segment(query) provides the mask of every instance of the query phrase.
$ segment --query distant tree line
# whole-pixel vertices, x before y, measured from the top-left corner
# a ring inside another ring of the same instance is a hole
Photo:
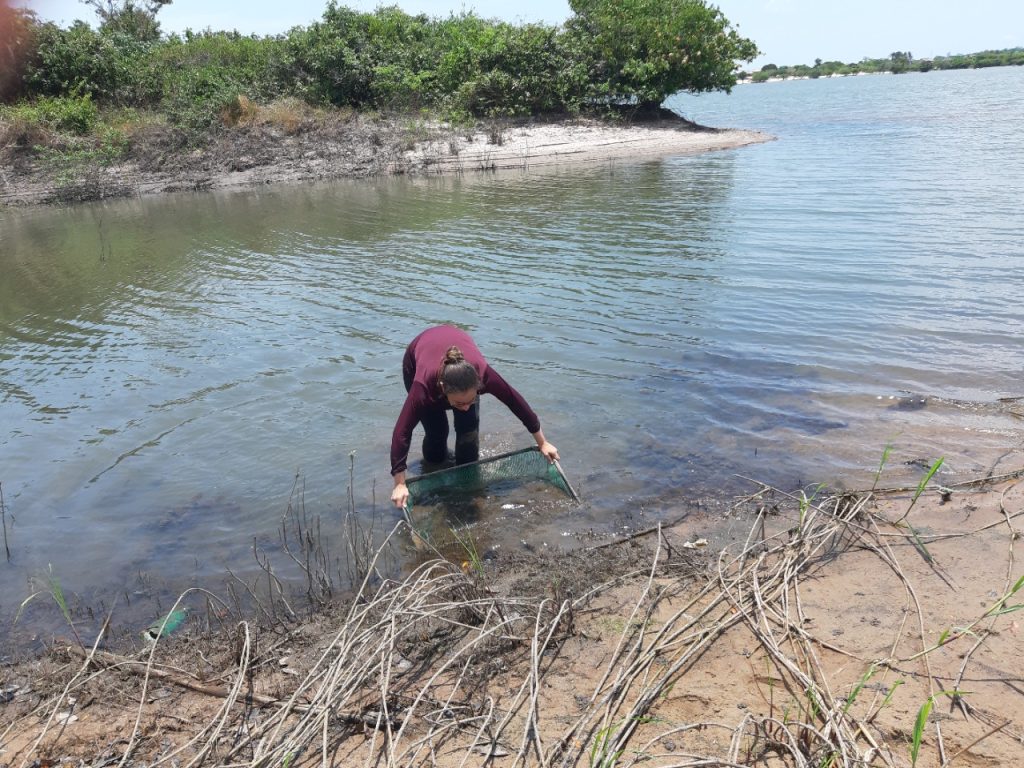
[[[588,112],[626,103],[641,108],[656,106],[674,92],[728,90],[737,82],[737,62],[750,61],[759,53],[753,42],[740,36],[720,10],[702,0],[569,0],[573,16],[563,25],[511,24],[462,12],[442,19],[408,14],[393,5],[367,14],[330,2],[320,20],[271,36],[242,35],[234,31],[187,31],[182,34],[162,34],[157,15],[172,0],[83,0],[98,15],[97,27],[80,20],[64,28],[0,0],[0,120],[15,114],[67,130],[87,133],[105,110],[153,112],[190,136],[218,130],[243,105],[291,98],[311,105],[381,111],[426,112],[450,119]]]
[[[782,66],[767,64],[758,71],[741,73],[740,77],[755,82],[764,82],[773,78],[815,78],[836,75],[853,75],[861,73],[888,73],[925,72],[933,70],[961,69],[1024,65],[1024,48],[1017,48],[986,51],[975,53],[936,57],[929,59],[915,59],[910,52],[895,51],[887,58],[865,59],[855,63],[816,60],[813,66],[804,65]]]

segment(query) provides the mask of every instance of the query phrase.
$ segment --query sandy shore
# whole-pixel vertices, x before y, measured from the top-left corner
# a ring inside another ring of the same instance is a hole
[[[663,121],[620,126],[590,121],[576,121],[571,123],[524,125],[506,129],[495,137],[481,132],[422,143],[404,157],[417,171],[458,172],[470,170],[523,169],[579,163],[595,164],[694,154],[736,148],[770,140],[770,136],[759,132],[742,130],[719,130],[699,127],[682,121]]]
[[[595,164],[631,161],[736,148],[770,140],[771,136],[753,131],[704,128],[675,117],[625,124],[576,119],[541,123],[497,123],[473,129],[354,116],[344,120],[328,120],[283,130],[280,126],[258,123],[226,129],[201,148],[182,147],[165,129],[136,135],[126,159],[110,165],[66,163],[59,168],[26,154],[16,156],[0,171],[0,206],[17,206],[139,196],[182,191],[223,189],[324,180],[394,175],[416,175],[487,172],[504,169],[524,169],[580,163]]]
[[[0,672],[0,765],[73,764],[341,765],[792,766],[1015,766],[1024,763],[1024,707],[1021,528],[1024,517],[1024,469],[1001,476],[929,489],[917,499],[914,488],[866,491],[806,500],[763,486],[731,507],[573,554],[506,555],[478,566],[426,560],[403,581],[371,582],[359,598],[320,612],[310,620],[261,629],[230,621],[132,653],[95,652],[59,642],[48,656]]]

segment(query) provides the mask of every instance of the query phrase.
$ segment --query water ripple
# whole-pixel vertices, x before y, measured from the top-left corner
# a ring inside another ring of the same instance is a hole
[[[386,489],[389,430],[404,394],[399,369],[404,344],[425,325],[455,321],[473,332],[490,360],[532,403],[588,499],[582,525],[616,527],[636,509],[664,509],[678,498],[742,484],[739,475],[790,486],[803,481],[856,480],[872,473],[887,441],[915,454],[950,456],[948,466],[965,473],[1019,442],[1019,422],[996,399],[1020,396],[1024,230],[1017,209],[1024,182],[1021,102],[1006,95],[1024,90],[1019,70],[953,74],[738,87],[731,96],[682,99],[681,109],[702,122],[766,129],[779,140],[739,151],[603,167],[418,180],[406,179],[110,203],[3,215],[0,238],[0,451],[5,499],[17,518],[19,565],[0,577],[0,602],[18,600],[27,575],[59,551],[69,551],[62,576],[99,589],[125,588],[140,568],[201,579],[230,566],[244,572],[252,535],[275,531],[297,470],[304,475],[308,510],[334,520],[345,496],[349,455],[356,450],[357,497]],[[490,399],[484,402],[485,445],[494,450],[530,442],[514,418]],[[495,517],[489,537],[514,544],[523,536],[514,520]],[[177,553],[160,550],[163,534],[195,561],[184,569]],[[568,525],[564,520],[530,523],[536,535]],[[927,404],[919,409],[893,409],[892,404],[920,396]]]

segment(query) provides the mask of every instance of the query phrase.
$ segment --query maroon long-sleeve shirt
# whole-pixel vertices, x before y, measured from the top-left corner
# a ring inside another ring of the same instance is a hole
[[[480,378],[479,393],[492,395],[505,404],[531,434],[535,433],[541,428],[539,419],[522,395],[505,381],[486,361],[469,335],[460,329],[448,325],[429,328],[416,337],[407,348],[403,362],[403,374],[408,393],[394,428],[391,449],[392,474],[405,471],[413,431],[425,412],[431,409],[451,409],[440,387],[439,374],[445,354],[451,346],[456,346],[461,350],[466,361],[473,365]]]

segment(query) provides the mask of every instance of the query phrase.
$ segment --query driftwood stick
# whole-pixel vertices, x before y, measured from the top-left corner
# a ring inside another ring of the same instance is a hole
[[[214,697],[224,699],[231,693],[224,687],[204,684],[152,666],[149,670],[149,676],[183,688]],[[117,667],[135,674],[145,674],[147,666],[144,662],[131,658],[97,650],[92,656],[92,663],[104,667]],[[337,711],[331,715],[341,721],[352,724],[364,724],[376,727],[382,723],[379,713],[373,712],[362,713]],[[244,703],[254,703],[261,706],[281,706],[285,703],[277,697],[251,692],[244,698]],[[67,650],[71,655],[85,659],[87,654],[78,646],[68,646]],[[304,712],[310,709],[309,704],[298,704],[293,707],[295,711]]]

